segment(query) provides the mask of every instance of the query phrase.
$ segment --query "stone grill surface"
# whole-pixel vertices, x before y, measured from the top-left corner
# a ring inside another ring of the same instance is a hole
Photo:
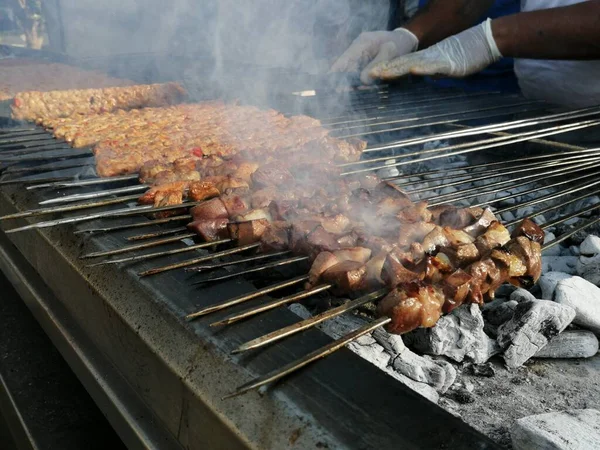
[[[562,407],[594,407],[592,395],[586,395],[584,373],[597,378],[597,358],[575,362],[544,360],[506,373],[499,362],[484,362],[501,341],[506,349],[514,332],[506,332],[506,343],[501,337],[506,324],[526,301],[528,293],[505,291],[508,301],[485,308],[482,315],[472,307],[461,309],[438,326],[440,337],[472,331],[471,342],[486,342],[469,350],[448,347],[442,357],[423,357],[408,348],[431,353],[432,333],[416,333],[404,342],[377,332],[350,345],[384,371],[344,350],[279,383],[265,396],[254,394],[225,402],[219,399],[251,376],[263,374],[328,342],[328,336],[315,328],[249,355],[231,357],[226,354],[241,343],[298,320],[295,314],[311,314],[296,304],[292,311],[281,308],[215,333],[207,325],[244,306],[187,324],[182,318],[188,313],[253,289],[248,279],[238,277],[223,283],[192,286],[189,275],[179,270],[139,280],[136,273],[169,262],[184,260],[190,255],[120,266],[87,267],[77,259],[82,251],[109,250],[123,245],[125,238],[141,231],[132,229],[91,236],[72,234],[79,229],[107,225],[107,219],[84,223],[11,234],[10,239],[34,270],[51,289],[64,313],[129,385],[153,417],[178,444],[200,447],[214,439],[215,427],[221,427],[223,443],[233,447],[246,445],[274,448],[291,445],[357,447],[376,445],[387,449],[404,443],[406,447],[493,448],[493,443],[429,401],[412,393],[414,389],[452,413],[456,413],[503,445],[508,443],[507,428],[515,418]],[[371,148],[390,142],[488,124],[555,113],[557,109],[519,98],[490,94],[441,91],[417,84],[394,88],[384,87],[358,94],[323,94],[302,98],[276,93],[277,107],[287,112],[309,112],[333,124],[352,110],[354,121],[340,135],[363,135]],[[414,147],[385,149],[366,155],[383,160],[374,164],[381,176],[404,176],[403,182],[412,182],[413,199],[445,195],[456,203],[483,203],[517,193],[508,186],[492,194],[463,198],[464,185],[446,186],[428,191],[435,175],[417,177],[418,173],[451,167],[464,169],[471,179],[479,171],[472,166],[551,151],[581,151],[581,147],[532,139],[531,134],[525,141],[447,158],[427,160],[404,167],[392,167],[402,153],[418,149],[433,150],[449,144],[443,137]],[[25,191],[22,186],[6,185],[2,191],[2,213],[33,208],[40,199],[57,197],[57,191]],[[593,273],[592,265],[579,261],[574,249],[553,247],[544,264],[572,273]],[[598,200],[592,187],[572,195],[590,194],[576,204],[547,212],[540,223],[593,206]],[[507,211],[502,216],[507,222],[548,207],[548,202]],[[568,184],[498,203],[498,207],[519,204],[565,188]],[[53,172],[51,176],[66,176],[92,169],[80,167]],[[338,331],[330,329],[335,320],[324,325],[324,332],[337,337],[347,324],[340,320]],[[256,287],[272,283],[273,278],[262,275],[253,279]],[[110,220],[110,225],[146,220],[136,217]],[[476,187],[508,179],[497,174]],[[563,122],[570,125],[598,117],[592,115]],[[556,124],[539,124],[526,131],[547,129]],[[463,137],[460,142],[482,140],[482,135]],[[173,243],[160,249],[181,249],[181,243]],[[48,178],[48,172],[28,176],[32,178]],[[548,292],[535,293],[538,298],[550,299]],[[469,331],[460,326],[469,321],[475,324]],[[539,177],[534,186],[552,183]],[[521,192],[530,191],[533,185],[524,185]],[[287,269],[274,278],[291,275]],[[91,187],[80,192],[99,190],[103,187]],[[485,134],[486,140],[500,134]],[[372,355],[380,346],[384,352]],[[11,247],[5,236],[2,244]],[[582,169],[576,176],[589,174]],[[520,315],[532,314],[529,308]]]

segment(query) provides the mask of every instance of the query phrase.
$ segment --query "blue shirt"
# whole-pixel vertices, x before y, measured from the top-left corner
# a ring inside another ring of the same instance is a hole
[[[504,58],[479,73],[468,77],[459,79],[447,78],[442,78],[434,79],[430,77],[426,77],[427,81],[441,87],[456,87],[467,90],[482,90],[510,92],[517,92],[519,89],[516,77],[513,68],[513,58]],[[491,8],[477,23],[481,23],[489,17],[493,19],[499,17],[517,13],[520,11],[520,0],[496,0]],[[419,8],[423,7],[429,0],[419,0]]]

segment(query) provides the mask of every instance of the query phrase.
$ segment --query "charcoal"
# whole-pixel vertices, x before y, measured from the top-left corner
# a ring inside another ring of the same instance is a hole
[[[578,325],[595,333],[600,335],[600,288],[580,277],[575,276],[563,280],[558,283],[554,294],[554,299],[557,303],[571,307],[575,310],[576,314],[573,323]]]
[[[600,412],[594,409],[582,409],[548,413],[525,417],[516,421],[511,431],[512,442],[514,450],[583,449],[592,449],[597,448],[600,441]]]
[[[485,377],[489,378],[495,376],[495,370],[493,364],[489,362],[481,364],[470,364],[466,366],[466,371],[474,376]]]
[[[575,316],[575,310],[571,307],[544,300],[537,300],[518,304],[513,316],[509,321],[499,327],[497,341],[504,350],[503,357],[508,368],[513,369],[520,366],[533,356],[542,348],[569,325]]]
[[[576,264],[576,273],[581,277],[595,285],[600,285],[600,254],[598,254],[589,257],[582,255],[578,258]]]
[[[417,329],[407,336],[411,344],[417,351],[428,354],[446,356],[460,363],[466,359],[481,364],[500,351],[495,341],[487,336],[484,331],[484,322],[482,314],[478,305],[471,305],[464,305],[455,309],[452,313],[442,317],[434,327]]]
[[[534,356],[537,358],[588,358],[593,356],[598,352],[599,344],[598,338],[592,332],[585,330],[565,330],[557,336],[551,339],[548,344],[537,352]]]
[[[571,278],[572,276],[566,273],[562,272],[549,272],[542,275],[538,283],[541,288],[542,294],[541,292],[542,299],[549,300],[553,299],[554,292],[558,283],[563,280]]]
[[[510,296],[510,300],[517,301],[515,302],[520,303],[526,301],[532,301],[536,300],[536,297],[526,289],[519,288],[512,292]]]

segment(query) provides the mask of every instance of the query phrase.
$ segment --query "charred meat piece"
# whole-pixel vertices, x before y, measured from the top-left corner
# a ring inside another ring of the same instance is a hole
[[[526,263],[519,256],[512,254],[507,248],[503,247],[498,249],[493,250],[490,256],[497,266],[505,268],[508,278],[518,278],[526,275],[527,271]]]
[[[475,244],[481,255],[489,254],[494,249],[505,245],[510,239],[510,234],[504,226],[498,222],[492,222],[484,233],[476,238]]]
[[[340,262],[327,269],[322,275],[322,279],[323,281],[334,285],[334,291],[338,293],[347,293],[361,291],[367,287],[366,279],[367,269],[365,264],[360,262],[347,260],[347,261]]]
[[[527,269],[525,274],[518,277],[511,277],[509,280],[510,283],[520,287],[530,288],[538,280],[541,275],[542,264],[541,257],[541,247],[539,243],[530,240],[524,236],[520,236],[508,242],[507,248],[510,253],[523,261]]]
[[[544,243],[545,235],[544,231],[534,222],[530,219],[526,218],[514,229],[511,235],[511,238],[516,238],[520,236],[524,236],[530,240],[539,243],[540,245]]]
[[[485,258],[472,264],[467,268],[466,272],[472,277],[471,282],[471,289],[468,296],[470,303],[483,304],[485,300],[494,298],[494,292],[504,281],[502,273],[491,258]]]
[[[458,269],[442,281],[441,284],[445,297],[445,302],[443,306],[443,313],[449,313],[457,307],[463,304],[470,290],[472,277],[461,269]]]
[[[466,244],[474,243],[474,238],[470,235],[462,230],[454,229],[446,226],[444,229],[445,234],[449,242],[449,246],[453,247],[461,245]]]
[[[206,181],[196,181],[189,184],[188,192],[188,196],[191,200],[196,201],[203,201],[220,195],[220,192],[214,184]]]
[[[451,262],[454,267],[463,267],[479,259],[480,258],[480,254],[475,244],[463,244],[453,247],[449,247],[441,248],[439,252],[446,255]]]
[[[402,222],[407,223],[413,223],[421,221],[426,222],[430,222],[432,216],[430,212],[427,207],[427,202],[422,201],[407,207],[403,209],[397,214],[397,218]]]
[[[268,220],[264,219],[256,219],[234,223],[229,223],[227,227],[229,235],[232,239],[237,239],[238,243],[240,246],[249,244],[259,242],[261,238],[269,228],[270,225]]]
[[[377,310],[378,315],[390,317],[392,320],[387,327],[388,332],[398,334],[402,334],[420,327],[431,327],[436,323],[441,315],[442,307],[445,302],[445,296],[443,291],[440,287],[417,282],[399,284],[392,292],[379,302]]]
[[[261,238],[261,250],[266,252],[287,250],[291,248],[290,243],[291,224],[284,221],[274,221],[269,223],[269,227],[266,229]]]
[[[383,267],[382,278],[388,286],[395,286],[399,284],[416,281],[422,278],[423,274],[414,272],[406,268],[401,261],[402,258],[395,249],[388,253]]]
[[[165,198],[172,194],[176,195],[183,196],[183,192],[187,187],[189,183],[188,182],[180,181],[181,182],[176,182],[153,187],[144,193],[138,200],[139,203],[144,204],[154,204],[156,207]],[[170,203],[174,205],[179,203]]]
[[[312,287],[316,286],[321,277],[324,272],[335,265],[339,263],[338,258],[331,252],[324,251],[318,254],[314,260],[311,266],[309,273],[309,279],[305,285],[305,289],[309,289]]]
[[[481,217],[484,212],[482,208],[477,207],[465,208],[458,208],[451,206],[439,206],[435,214],[438,214],[438,221],[441,226],[447,226],[454,229],[464,229]]]
[[[477,219],[475,222],[465,227],[464,226],[464,231],[468,233],[474,237],[478,236],[487,230],[491,223],[499,221],[498,220],[490,209],[486,208],[483,212]]]
[[[201,220],[205,220],[223,218],[229,219],[229,215],[228,211],[223,201],[220,197],[216,197],[191,208],[190,212],[194,221]]]
[[[228,195],[223,195],[220,197],[227,212],[229,217],[234,217],[242,214],[246,212],[249,208],[249,202],[244,198],[238,195],[232,194]]]
[[[253,173],[259,168],[259,164],[255,162],[242,162],[237,165],[237,169],[233,172],[232,177],[238,179],[245,181],[247,184],[251,183]]]
[[[427,235],[436,228],[435,224],[422,221],[420,221],[413,223],[404,223],[400,225],[398,243],[399,246],[408,248],[413,242],[422,242]]]
[[[263,219],[270,222],[272,220],[268,210],[264,209],[251,209],[239,215],[232,217],[236,221],[247,221]]]
[[[252,181],[257,187],[280,186],[290,186],[294,181],[294,177],[286,168],[276,164],[272,164],[259,167],[252,175]]]
[[[201,236],[206,242],[210,242],[222,239],[229,238],[230,236],[228,229],[229,220],[226,218],[219,218],[215,219],[196,220],[188,224],[187,228],[191,231]]]
[[[447,234],[443,228],[438,226],[434,226],[436,227],[431,231],[423,238],[422,247],[425,253],[432,254],[440,247],[446,247],[450,245],[450,241],[448,239]]]

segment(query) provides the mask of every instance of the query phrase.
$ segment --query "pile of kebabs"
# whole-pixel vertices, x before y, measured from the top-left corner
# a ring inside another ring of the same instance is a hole
[[[541,275],[541,246],[545,233],[533,222],[526,219],[510,234],[489,209],[442,206],[429,209],[425,202],[414,203],[392,183],[381,181],[377,176],[341,177],[339,169],[332,163],[307,163],[300,160],[279,160],[262,165],[245,161],[230,161],[207,170],[202,186],[204,202],[191,210],[193,221],[187,226],[208,242],[226,238],[234,239],[241,245],[258,242],[263,252],[287,250],[309,257],[312,262],[306,289],[322,283],[332,284],[336,294],[353,295],[385,286],[390,287],[391,293],[379,303],[378,313],[394,318],[388,328],[390,332],[403,333],[419,327],[432,327],[443,312],[447,313],[464,303],[481,303],[494,297],[495,290],[506,281],[518,286],[531,286]]]
[[[276,111],[214,102],[135,110],[136,89],[115,99],[112,113],[98,111],[85,102],[85,95],[74,95],[69,111],[89,111],[70,115],[57,110],[56,94],[36,103],[40,96],[21,96],[27,102],[16,106],[76,146],[93,145],[100,175],[139,173],[140,181],[151,187],[138,201],[156,206],[179,205],[184,199],[203,202],[191,209],[193,220],[187,227],[209,242],[229,237],[242,245],[259,242],[262,252],[287,250],[309,257],[312,264],[306,288],[327,282],[338,294],[353,295],[384,286],[391,292],[378,304],[378,313],[393,318],[388,328],[390,332],[403,333],[419,327],[432,327],[442,315],[465,303],[481,303],[494,297],[495,290],[506,281],[518,286],[529,286],[539,279],[541,271],[541,246],[545,233],[533,222],[526,219],[510,234],[489,209],[440,206],[429,208],[425,202],[414,203],[396,186],[373,175],[343,176],[338,164],[359,160],[366,144],[360,140],[347,141],[329,137],[318,121],[304,116],[286,117]],[[168,103],[174,97],[163,94],[173,87],[158,87],[162,101]]]

